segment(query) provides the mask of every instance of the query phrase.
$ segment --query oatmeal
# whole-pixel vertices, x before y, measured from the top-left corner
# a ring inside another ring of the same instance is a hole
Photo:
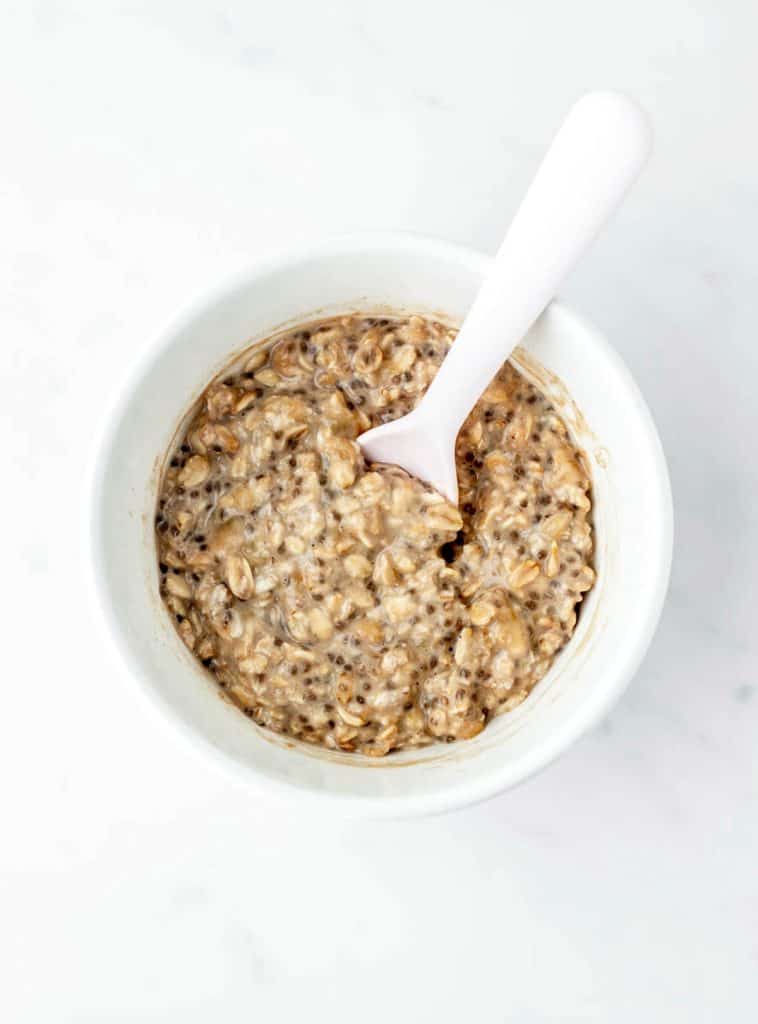
[[[544,396],[506,363],[465,422],[456,443],[460,507],[397,468],[366,464],[356,439],[363,431],[409,412],[424,393],[455,337],[455,329],[420,317],[380,319],[355,315],[307,325],[250,352],[207,389],[169,461],[163,477],[156,520],[161,595],[185,644],[235,703],[258,724],[313,744],[377,756],[399,749],[474,737],[493,715],[516,708],[542,677],[575,630],[578,603],[594,583],[589,479],[564,423]]]

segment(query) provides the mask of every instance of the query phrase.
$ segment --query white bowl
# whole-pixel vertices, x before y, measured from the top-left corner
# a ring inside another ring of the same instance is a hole
[[[593,481],[598,581],[583,605],[575,635],[545,677],[519,709],[494,719],[475,740],[371,759],[313,749],[259,728],[221,697],[216,686],[183,645],[159,600],[153,524],[159,470],[164,453],[190,403],[236,351],[282,327],[329,314],[357,310],[421,311],[460,322],[490,262],[477,252],[436,240],[407,235],[378,234],[343,238],[263,264],[207,296],[156,338],[123,390],[93,463],[89,523],[95,596],[110,635],[134,681],[192,742],[254,787],[292,799],[327,802],[353,815],[378,817],[430,813],[469,804],[511,787],[550,762],[603,716],[630,681],[652,638],[665,597],[672,549],[672,506],[666,465],[655,427],[638,389],[620,359],[597,332],[560,304],[553,304],[530,333],[518,358],[520,367],[552,395],[585,452]]]

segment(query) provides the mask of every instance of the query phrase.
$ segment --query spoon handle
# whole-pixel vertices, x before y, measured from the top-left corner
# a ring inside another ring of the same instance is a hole
[[[552,298],[557,288],[611,215],[644,165],[650,150],[651,134],[646,115],[629,98],[615,92],[595,92],[586,95],[572,107],[547,153],[503,241],[489,275],[476,298],[453,345],[418,409],[429,415],[436,409],[435,421],[455,436],[467,415],[507,357]]]

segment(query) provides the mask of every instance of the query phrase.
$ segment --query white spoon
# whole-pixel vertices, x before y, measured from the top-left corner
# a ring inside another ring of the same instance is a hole
[[[650,151],[651,133],[646,116],[632,100],[613,92],[593,92],[580,99],[570,111],[546,155],[506,235],[489,274],[476,297],[452,347],[421,402],[409,415],[367,431],[357,439],[369,461],[398,465],[429,483],[457,505],[458,493],[455,457],[455,439],[466,417],[505,360],[555,294],[557,287],[583,254],[622,199],[643,166]]]

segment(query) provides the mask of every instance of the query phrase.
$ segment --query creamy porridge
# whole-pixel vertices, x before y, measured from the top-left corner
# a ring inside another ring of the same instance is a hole
[[[505,364],[467,420],[457,441],[460,508],[397,468],[367,465],[355,438],[366,429],[407,413],[423,394],[456,335],[451,327],[419,317],[380,319],[354,315],[306,325],[248,353],[206,390],[164,471],[156,519],[161,594],[183,641],[240,709],[261,725],[312,744],[377,756],[399,749],[474,737],[494,715],[520,705],[574,631],[578,603],[593,584],[590,481],[566,427],[550,403],[509,364]]]

